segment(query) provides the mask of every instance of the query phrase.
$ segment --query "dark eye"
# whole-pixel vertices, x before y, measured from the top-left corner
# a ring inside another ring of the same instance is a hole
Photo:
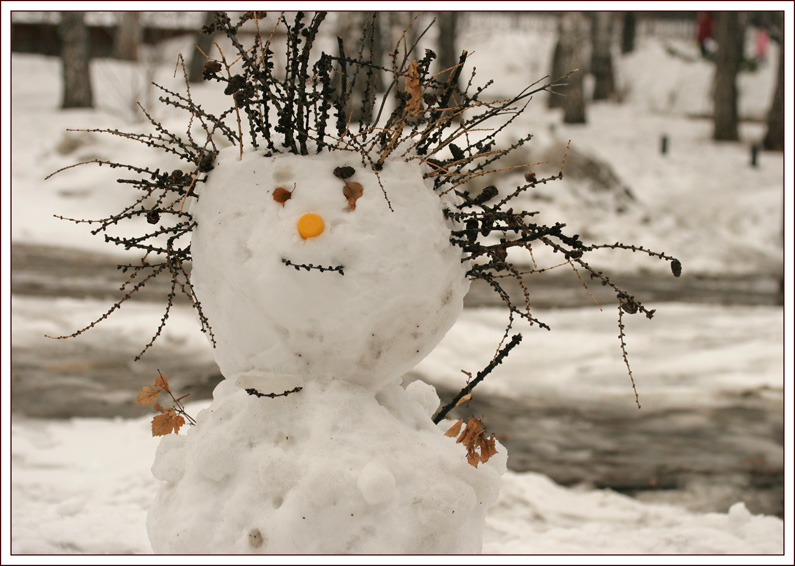
[[[342,166],[334,168],[333,174],[339,178],[344,179],[350,178],[355,172],[354,168],[349,166]]]
[[[291,198],[293,192],[281,187],[279,187],[273,190],[273,199],[277,202],[284,206],[287,200]]]
[[[363,189],[362,185],[356,182],[349,182],[351,181],[345,183],[343,190],[343,194],[346,198],[351,209],[355,210],[356,206],[356,202],[360,196],[361,197],[363,193]]]

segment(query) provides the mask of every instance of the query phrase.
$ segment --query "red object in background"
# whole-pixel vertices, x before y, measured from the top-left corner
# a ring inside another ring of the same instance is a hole
[[[698,16],[697,29],[697,33],[696,38],[699,44],[703,44],[708,39],[713,38],[713,17],[711,13],[707,12],[700,12]]]

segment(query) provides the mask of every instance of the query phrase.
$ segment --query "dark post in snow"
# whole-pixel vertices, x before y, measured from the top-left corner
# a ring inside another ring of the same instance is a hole
[[[664,134],[661,138],[661,154],[666,155],[668,152],[668,144],[669,140],[668,136]]]
[[[62,12],[59,30],[61,41],[62,87],[62,108],[93,108],[93,100],[90,76],[90,47],[88,30],[85,25],[83,12]]]

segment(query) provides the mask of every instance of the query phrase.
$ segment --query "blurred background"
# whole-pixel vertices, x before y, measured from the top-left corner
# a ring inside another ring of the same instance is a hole
[[[385,58],[412,20],[409,36],[420,58],[426,48],[437,52],[439,71],[452,66],[466,48],[475,86],[494,80],[487,93],[494,99],[517,92],[530,83],[576,70],[566,86],[535,96],[523,117],[506,130],[507,137],[536,136],[516,154],[516,163],[540,162],[537,173],[556,172],[566,154],[564,180],[540,187],[520,203],[548,221],[563,221],[588,242],[637,244],[678,257],[684,266],[682,278],[674,278],[665,262],[630,252],[605,251],[600,265],[657,314],[653,321],[628,321],[628,348],[643,407],[638,411],[617,341],[614,298],[600,289],[585,289],[575,273],[561,269],[527,280],[532,306],[553,332],[527,328],[521,349],[486,380],[460,415],[479,415],[508,448],[510,469],[544,473],[560,484],[613,489],[645,501],[671,501],[694,510],[725,512],[734,501],[744,500],[752,512],[783,516],[783,237],[784,119],[783,12],[379,12],[370,38]],[[137,391],[163,370],[174,388],[196,402],[208,399],[221,376],[189,304],[178,304],[157,344],[139,361],[132,361],[154,334],[165,306],[167,283],[151,285],[97,327],[66,341],[44,338],[70,334],[99,318],[121,295],[123,253],[90,233],[91,225],[53,218],[104,218],[133,199],[108,167],[80,166],[43,180],[61,167],[95,159],[171,167],[168,157],[129,140],[84,130],[153,131],[138,103],[165,126],[182,132],[188,119],[165,109],[152,82],[182,93],[186,87],[177,56],[182,53],[193,98],[209,108],[227,108],[228,98],[200,79],[205,53],[215,57],[226,42],[197,33],[212,12],[12,12],[11,17],[12,176],[11,373],[13,424],[18,431],[42,422],[143,417],[150,409],[133,403]],[[505,323],[498,296],[473,284],[462,319],[435,352],[406,377],[434,383],[444,402],[465,385],[461,369],[477,373],[491,359]],[[363,12],[330,13],[322,48],[334,49],[337,34],[352,46],[362,41]],[[521,174],[508,172],[467,188],[474,192],[491,183],[508,192],[522,181]],[[14,465],[24,470],[25,452],[14,452]]]

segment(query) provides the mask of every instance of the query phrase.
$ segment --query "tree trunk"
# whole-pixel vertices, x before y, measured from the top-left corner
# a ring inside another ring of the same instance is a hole
[[[342,38],[346,56],[353,58],[361,57],[364,61],[371,61],[375,65],[383,65],[382,58],[383,54],[382,37],[379,12],[345,12],[339,14],[337,35]],[[351,122],[370,123],[374,117],[373,98],[373,93],[383,89],[383,79],[380,71],[362,66],[347,65],[347,70],[349,74],[345,88],[352,89],[350,108],[353,112],[351,116]],[[340,82],[339,89],[344,86]]]
[[[737,92],[736,80],[742,58],[744,43],[744,28],[740,12],[718,12],[716,20],[716,41],[718,45],[716,55],[714,90],[714,128],[713,139],[720,141],[739,141],[738,127]]]
[[[193,48],[191,57],[188,66],[188,79],[190,83],[197,83],[203,81],[203,70],[206,60],[204,53],[211,57],[210,53],[213,46],[214,34],[206,34],[199,31],[194,38],[194,43],[200,49]],[[204,26],[208,26],[214,22],[216,12],[207,12],[205,16]]]
[[[622,33],[621,50],[622,54],[625,54],[633,52],[635,47],[636,27],[637,20],[635,12],[625,12],[624,14],[622,26]]]
[[[563,119],[564,123],[585,123],[586,119],[583,80],[583,59],[582,46],[585,39],[584,26],[585,22],[584,15],[580,12],[567,12],[561,17],[559,25],[559,39],[561,50],[561,63],[565,74],[574,71],[568,78],[568,86],[562,90],[565,97],[563,101],[564,115]]]
[[[457,52],[456,45],[457,26],[458,12],[440,12],[436,14],[438,25],[438,35],[437,50],[439,71],[442,71],[453,67],[458,64],[460,54]],[[439,76],[439,80],[446,80],[449,74]]]
[[[140,22],[140,13],[136,12],[122,12],[117,14],[118,22],[114,38],[113,53],[115,58],[130,61],[137,61],[139,58],[139,47],[142,42],[143,34]]]
[[[784,146],[784,55],[783,42],[778,42],[778,68],[776,85],[772,102],[767,118],[767,131],[763,140],[763,147],[768,150],[783,151]]]
[[[61,108],[93,108],[93,100],[90,76],[90,55],[89,34],[84,22],[84,12],[62,12],[59,30],[61,41],[62,82],[63,86]]]
[[[556,80],[564,75],[566,72],[563,67],[561,43],[560,38],[557,38],[553,52],[550,76],[551,80]],[[566,87],[558,87],[549,93],[548,102],[548,108],[563,108],[564,99],[561,91]]]
[[[607,100],[615,93],[614,75],[611,50],[612,44],[612,12],[592,12],[592,39],[591,72],[595,80],[592,100]]]

